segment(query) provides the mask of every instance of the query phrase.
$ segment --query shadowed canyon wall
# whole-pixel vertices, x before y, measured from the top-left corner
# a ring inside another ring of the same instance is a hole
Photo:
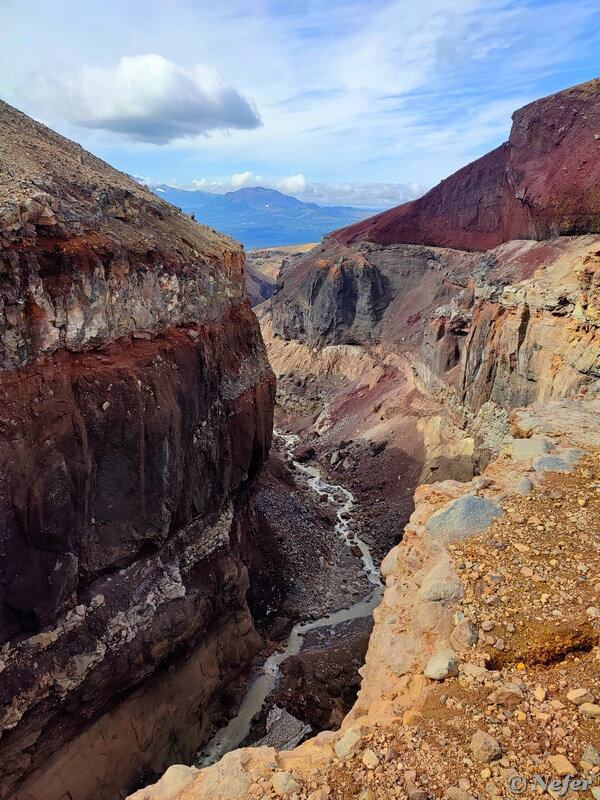
[[[178,759],[190,760],[219,704],[224,687],[242,671],[260,644],[245,598],[252,547],[253,486],[270,445],[274,384],[257,323],[244,296],[244,254],[239,244],[204,227],[72,143],[0,103],[0,477],[0,796],[46,800],[117,797]]]

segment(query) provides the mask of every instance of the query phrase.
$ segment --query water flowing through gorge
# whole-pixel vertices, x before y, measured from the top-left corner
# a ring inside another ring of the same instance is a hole
[[[365,597],[348,608],[331,613],[315,620],[302,621],[294,625],[284,648],[275,652],[264,661],[261,673],[251,683],[237,714],[223,727],[216,734],[198,754],[197,765],[203,767],[213,764],[228,752],[240,746],[248,736],[252,720],[261,710],[266,699],[275,688],[281,676],[279,665],[288,658],[301,652],[305,635],[311,630],[336,626],[349,621],[370,616],[379,604],[382,594],[382,584],[379,571],[375,565],[369,547],[354,533],[354,538],[349,538],[352,522],[351,514],[355,503],[354,495],[345,487],[326,481],[318,467],[300,463],[293,458],[293,452],[299,441],[297,436],[274,432],[284,446],[285,452],[310,489],[318,495],[327,495],[327,502],[337,507],[334,533],[349,546],[357,546],[360,550],[363,570],[372,588]]]

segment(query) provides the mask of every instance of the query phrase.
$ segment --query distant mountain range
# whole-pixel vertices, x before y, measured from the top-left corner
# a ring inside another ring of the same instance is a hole
[[[378,210],[349,207],[322,207],[313,203],[306,203],[276,190],[259,187],[243,188],[223,194],[184,190],[162,185],[152,188],[155,192],[187,213],[193,213],[198,221],[226,234],[243,243],[247,250],[286,245],[303,244],[320,240],[324,234],[372,216]]]

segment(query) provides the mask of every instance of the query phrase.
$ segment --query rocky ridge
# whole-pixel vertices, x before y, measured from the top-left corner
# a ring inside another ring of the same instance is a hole
[[[504,242],[517,239],[546,239],[552,236],[600,231],[600,195],[598,191],[600,176],[600,109],[598,103],[600,78],[536,101],[515,112],[508,142],[463,168],[418,199],[334,233],[332,237],[341,243],[348,244],[364,241],[386,244],[401,242],[479,251],[489,250]]]
[[[0,103],[0,471],[2,475],[0,554],[0,795],[21,798],[116,796],[151,779],[175,760],[191,758],[213,717],[221,712],[222,691],[247,666],[260,644],[246,600],[252,554],[254,482],[267,455],[271,437],[274,382],[256,320],[245,297],[243,250],[237,243],[199,224],[76,145],[6,105]]]

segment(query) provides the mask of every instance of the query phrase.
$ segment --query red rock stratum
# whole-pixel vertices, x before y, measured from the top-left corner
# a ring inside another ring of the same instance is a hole
[[[336,232],[332,236],[338,242],[347,244],[368,241],[384,244],[402,243],[419,244],[479,251],[487,250],[511,239],[544,239],[557,234],[575,234],[600,231],[600,78],[534,102],[515,112],[509,141],[453,174],[420,198]]]

